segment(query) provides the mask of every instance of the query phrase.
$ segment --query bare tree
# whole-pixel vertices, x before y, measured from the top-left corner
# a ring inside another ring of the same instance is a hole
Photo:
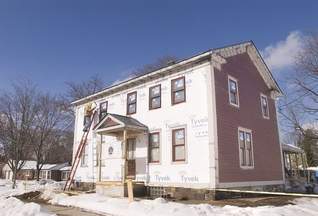
[[[71,82],[66,82],[66,84],[68,88],[68,90],[65,96],[65,97],[67,100],[69,102],[83,98],[87,96],[95,93],[101,90],[105,87],[105,84],[103,80],[97,75],[93,75],[85,81],[79,83]]]
[[[31,137],[31,133],[37,110],[36,101],[36,94],[35,87],[29,83],[18,85],[14,85],[12,92],[7,92],[3,93],[0,97],[0,110],[1,116],[0,121],[0,141],[5,158],[7,163],[12,171],[13,175],[12,179],[13,183],[12,187],[14,188],[16,186],[16,182],[17,174],[23,166],[26,160],[30,155]]]
[[[282,121],[288,124],[303,135],[309,136],[310,135],[312,139],[318,139],[318,132],[310,134],[306,133],[306,129],[304,128],[304,124],[309,121],[314,122],[318,120],[318,34],[312,34],[305,37],[304,42],[304,46],[298,54],[295,60],[296,70],[296,76],[293,80],[293,90],[288,97],[290,100],[283,99],[279,107],[279,112],[282,117]]]
[[[42,168],[44,164],[49,162],[49,155],[52,154],[54,147],[59,144],[56,141],[61,133],[57,134],[56,131],[61,130],[62,131],[64,124],[64,117],[62,108],[61,103],[56,97],[48,94],[43,95],[39,95],[37,99],[37,111],[35,115],[35,119],[33,128],[32,139],[32,145],[33,155],[36,161],[36,177],[39,181],[39,175]]]
[[[174,64],[178,59],[178,58],[174,56],[167,55],[159,58],[153,62],[148,64],[146,64],[134,71],[132,71],[132,74],[137,75],[135,76],[143,75],[148,73],[159,69],[163,67],[169,66],[170,64]]]

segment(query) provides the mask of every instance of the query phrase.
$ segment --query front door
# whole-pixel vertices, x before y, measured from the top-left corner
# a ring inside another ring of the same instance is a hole
[[[136,139],[134,138],[131,138],[127,139],[127,178],[131,179],[135,179],[136,171],[135,150],[136,152]]]

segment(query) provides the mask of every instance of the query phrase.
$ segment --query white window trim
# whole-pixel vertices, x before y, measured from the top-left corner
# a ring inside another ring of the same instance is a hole
[[[161,165],[162,161],[162,131],[160,128],[159,130],[155,130],[149,131],[148,138],[148,144],[147,148],[148,147],[147,151],[148,153],[148,157],[149,157],[150,157],[149,146],[150,142],[149,144],[149,140],[150,134],[155,133],[159,133],[159,162],[151,162],[150,163],[149,158],[148,158],[148,164],[151,165]]]
[[[238,127],[238,148],[239,160],[239,164],[241,169],[254,169],[255,163],[254,153],[253,142],[253,135],[252,130],[246,128],[240,127]],[[242,160],[240,152],[240,131],[245,132],[246,132],[250,133],[251,137],[251,143],[252,159],[253,165],[251,166],[243,166],[241,165]]]
[[[261,93],[260,96],[260,102],[262,115],[264,119],[270,119],[270,114],[269,107],[268,98],[265,94]],[[267,107],[268,116],[265,116],[264,112],[263,112],[262,97],[264,97],[266,99]]]
[[[239,95],[239,91],[238,80],[235,78],[229,75],[228,76],[228,97],[230,105],[234,106],[235,107],[239,108],[240,104]],[[237,91],[237,104],[235,104],[231,102],[230,91],[230,80],[235,82],[236,83]]]
[[[185,164],[189,163],[188,162],[188,150],[187,133],[188,133],[187,129],[187,125],[185,124],[186,125],[181,125],[173,127],[170,128],[169,147],[170,145],[170,160],[172,165]],[[173,161],[173,157],[172,155],[173,151],[172,140],[173,135],[172,137],[173,130],[177,130],[175,129],[184,129],[185,133],[185,160],[183,161]]]

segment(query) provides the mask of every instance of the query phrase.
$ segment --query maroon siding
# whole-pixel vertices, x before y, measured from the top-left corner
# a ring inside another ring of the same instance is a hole
[[[227,58],[227,63],[223,65],[221,71],[215,70],[216,96],[216,104],[218,135],[219,174],[219,183],[234,182],[257,181],[271,181],[283,179],[282,171],[280,150],[275,106],[275,101],[271,99],[269,90],[253,63],[247,54],[242,54]],[[238,131],[238,126],[252,130],[254,161],[254,169],[244,169],[240,168],[239,156]],[[228,75],[230,75],[238,80],[239,98],[240,108],[229,105],[228,92]],[[260,92],[268,96],[270,119],[263,119],[260,104]]]

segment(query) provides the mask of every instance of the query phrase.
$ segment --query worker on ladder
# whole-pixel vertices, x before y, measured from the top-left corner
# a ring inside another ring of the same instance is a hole
[[[96,107],[96,103],[92,104],[93,103],[90,103],[85,106],[84,111],[84,125],[83,132],[81,140],[74,157],[71,169],[70,175],[67,180],[64,186],[63,190],[69,190],[74,182],[75,173],[78,166],[80,162],[82,153],[87,141],[88,137],[88,135],[92,127],[92,124],[96,116],[97,112]]]
[[[86,105],[84,109],[84,126],[83,131],[86,132],[88,131],[92,122],[92,121],[91,117],[95,108],[95,106],[94,106],[90,103]]]

